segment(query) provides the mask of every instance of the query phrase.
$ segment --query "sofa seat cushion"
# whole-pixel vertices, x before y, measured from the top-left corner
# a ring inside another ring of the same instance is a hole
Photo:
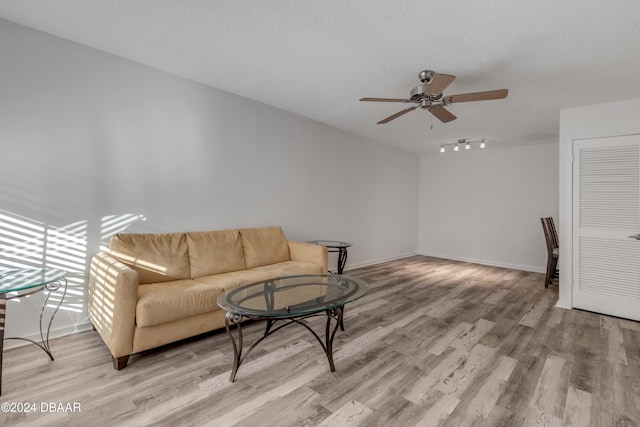
[[[268,265],[290,260],[288,245],[286,238],[280,226],[273,226],[271,227],[241,229],[240,232],[242,238],[245,260],[247,269]]]
[[[193,279],[196,281],[201,282],[214,287],[222,292],[228,290],[235,289],[243,285],[254,283],[271,278],[264,273],[247,270],[238,271],[214,275],[200,277]]]
[[[254,272],[258,272],[266,276],[265,279],[296,275],[311,274],[326,274],[326,272],[322,271],[322,267],[316,264],[299,261],[285,261],[274,264],[254,268],[249,271]]]
[[[196,232],[190,232],[186,233],[189,254],[191,278],[211,275],[242,270],[246,270],[242,241],[239,230],[222,230],[220,231]]]
[[[114,235],[110,242],[110,253],[117,259],[137,271],[139,275],[139,283],[144,284],[164,282],[190,278],[190,271],[187,241],[184,233],[150,234],[123,233]]]
[[[217,302],[218,295],[222,292],[222,288],[187,279],[169,282],[146,284],[138,286],[138,299],[136,309],[136,323],[138,327],[148,327],[173,321],[204,313],[211,312],[218,309]]]

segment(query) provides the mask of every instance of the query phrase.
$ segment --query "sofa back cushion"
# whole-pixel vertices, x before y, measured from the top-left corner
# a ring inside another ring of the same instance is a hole
[[[247,269],[287,261],[289,260],[289,253],[287,240],[280,226],[272,226],[272,227],[240,229],[240,232],[242,240],[246,265]]]
[[[110,243],[110,254],[139,273],[139,284],[164,282],[179,279],[190,279],[190,270],[186,235],[182,233],[154,234],[140,234],[131,233],[127,234],[117,234],[112,237]]]
[[[191,278],[194,278],[246,269],[245,258],[244,258],[242,241],[239,230],[223,230],[219,231],[197,232],[190,232],[186,233],[189,253]]]

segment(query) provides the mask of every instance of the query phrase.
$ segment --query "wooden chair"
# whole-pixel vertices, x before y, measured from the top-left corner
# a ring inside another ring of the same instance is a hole
[[[557,269],[559,254],[559,249],[558,238],[554,222],[552,217],[547,217],[545,218],[541,218],[541,220],[546,242],[548,255],[546,272],[545,283],[545,288],[547,288],[554,278],[559,276]]]

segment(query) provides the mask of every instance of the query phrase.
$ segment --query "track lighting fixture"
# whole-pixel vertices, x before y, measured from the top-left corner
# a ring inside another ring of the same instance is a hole
[[[486,146],[486,140],[484,139],[471,140],[463,139],[459,139],[457,142],[441,144],[440,147],[440,152],[443,153],[447,151],[447,146],[453,146],[453,151],[460,151],[460,145],[464,144],[465,150],[471,150],[471,143],[480,143],[479,146],[483,150]]]

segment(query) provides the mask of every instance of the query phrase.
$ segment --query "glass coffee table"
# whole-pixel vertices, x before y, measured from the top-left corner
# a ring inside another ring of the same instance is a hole
[[[365,282],[359,279],[340,275],[328,274],[326,275],[302,275],[277,278],[246,285],[223,293],[217,299],[218,305],[227,312],[225,318],[225,326],[233,345],[234,355],[234,363],[230,378],[230,382],[234,382],[239,367],[253,349],[263,340],[275,332],[289,325],[296,323],[310,331],[317,340],[327,356],[331,372],[335,371],[333,356],[333,340],[338,328],[342,323],[344,305],[364,296],[368,290]],[[257,340],[243,354],[243,339],[241,323],[243,319],[266,320],[264,335]],[[324,340],[306,323],[305,319],[318,316],[327,316]],[[233,338],[232,325],[236,325],[238,339]],[[330,326],[335,319],[335,326]]]
[[[67,284],[65,276],[66,272],[60,269],[40,268],[27,268],[23,269],[0,270],[0,395],[1,391],[3,343],[4,339],[15,339],[24,340],[34,344],[41,348],[53,362],[54,359],[49,346],[49,335],[53,320],[66,294]],[[44,290],[48,292],[42,307],[40,315],[40,343],[29,338],[13,337],[4,338],[4,329],[6,317],[6,304],[7,300],[24,297]],[[43,317],[45,309],[48,305],[51,293],[62,288],[62,293],[49,320],[45,333],[44,329],[45,323]]]

